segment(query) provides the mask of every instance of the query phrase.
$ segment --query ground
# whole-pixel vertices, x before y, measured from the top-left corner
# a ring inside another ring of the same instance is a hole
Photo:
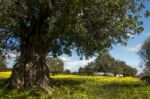
[[[129,77],[119,78],[115,77],[99,76],[88,76],[68,75],[55,75],[57,76],[52,76],[54,82],[54,86],[52,89],[52,94],[51,98],[54,99],[150,99],[150,85],[147,84],[141,81],[137,78]],[[0,99],[28,99],[26,98],[33,99],[46,99],[50,98],[42,91],[38,89],[34,89],[30,90],[31,89],[26,89],[14,90],[10,91],[4,88],[4,81],[10,76],[11,72],[0,72]]]

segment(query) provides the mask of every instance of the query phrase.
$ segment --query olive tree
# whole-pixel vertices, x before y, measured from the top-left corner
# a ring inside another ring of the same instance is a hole
[[[51,82],[49,78],[49,70],[46,64],[46,59],[47,53],[51,53],[52,56],[58,56],[64,54],[71,55],[73,48],[80,56],[91,57],[96,53],[100,53],[112,47],[112,44],[116,44],[118,43],[125,44],[131,35],[139,34],[143,30],[140,18],[141,14],[139,13],[144,7],[143,0],[0,0],[0,40],[1,50],[7,52],[11,51],[15,51],[20,53],[20,55],[17,59],[15,64],[11,75],[7,82],[6,86],[10,88],[35,87],[39,87],[45,89],[49,88],[49,85],[51,85]]]

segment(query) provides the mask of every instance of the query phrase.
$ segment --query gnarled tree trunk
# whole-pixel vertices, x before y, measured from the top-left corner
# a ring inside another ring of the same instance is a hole
[[[19,58],[17,60],[16,64],[14,66],[11,77],[7,80],[7,87],[10,88],[17,88],[28,87],[33,88],[38,87],[42,88],[47,91],[51,87],[49,86],[50,84],[49,71],[47,66],[46,63],[46,57],[47,53],[43,46],[42,47],[42,42],[40,46],[39,44],[40,44],[37,40],[38,44],[37,42],[38,45],[35,44],[30,42],[23,42],[21,45],[21,54]]]

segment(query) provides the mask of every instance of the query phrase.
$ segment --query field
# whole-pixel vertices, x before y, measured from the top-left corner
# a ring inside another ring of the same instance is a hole
[[[54,86],[52,89],[52,94],[51,98],[54,99],[150,99],[150,85],[146,84],[147,83],[142,82],[137,78],[128,77],[120,78],[115,77],[99,76],[88,76],[68,75],[57,75],[52,77],[54,85]],[[10,76],[10,72],[1,72],[0,75],[0,99],[45,99],[50,98],[45,93],[38,89],[34,89],[32,90],[28,89],[24,89],[14,90],[10,91],[4,88],[3,86],[5,79],[9,77]]]

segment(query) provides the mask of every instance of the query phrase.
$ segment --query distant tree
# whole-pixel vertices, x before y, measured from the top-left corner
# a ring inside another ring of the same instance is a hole
[[[84,71],[84,67],[80,67],[78,70],[78,74],[84,74],[85,70]]]
[[[64,64],[62,60],[58,58],[48,57],[47,60],[47,65],[49,69],[49,72],[53,74],[62,73],[64,69]]]
[[[136,76],[138,71],[136,68],[131,68],[131,69],[130,73],[131,71],[130,76]]]
[[[127,66],[125,62],[124,61],[116,60],[115,61],[115,65],[113,67],[114,76],[116,76],[118,74],[123,74],[124,70],[124,66]]]
[[[95,62],[90,62],[92,63],[87,63],[89,64],[84,67],[86,69],[84,69],[86,74],[89,75],[93,75],[95,73],[95,69],[96,65]]]
[[[83,67],[80,67],[78,71],[78,74],[87,75],[93,75],[94,74],[96,69],[96,65],[95,62],[90,62],[92,63],[89,63]]]
[[[75,71],[70,74],[76,75],[79,73],[76,71]]]
[[[67,69],[63,72],[66,74],[71,74],[71,71],[68,69]]]
[[[111,57],[108,53],[104,53],[104,54],[99,55],[95,61],[96,67],[97,68],[95,68],[97,72],[104,72],[105,75],[108,73],[114,72],[112,71],[113,69],[114,64],[115,66],[114,62],[115,62],[114,58]]]
[[[100,55],[99,55],[94,62],[89,63],[89,64],[84,67],[80,67],[79,70],[79,74],[83,74],[92,75],[96,72],[103,72],[105,76],[106,75],[108,74],[106,73],[110,73],[114,74],[115,77],[117,74],[121,74],[125,76],[135,76],[137,72],[137,70],[136,69],[131,67],[124,62],[125,61],[116,60],[112,57],[111,57],[109,53],[104,53]]]
[[[138,54],[141,58],[142,60],[142,65],[146,66],[145,67],[144,72],[150,75],[150,37],[147,39],[146,39],[139,51]]]
[[[136,76],[137,72],[137,69],[135,68],[133,68],[129,66],[125,66],[123,69],[123,76]]]
[[[135,68],[133,68],[125,63],[124,61],[116,60],[115,61],[115,66],[114,64],[112,71],[113,71],[112,74],[114,71],[114,76],[116,76],[118,74],[123,74],[123,76],[135,76],[137,73],[137,69]]]

